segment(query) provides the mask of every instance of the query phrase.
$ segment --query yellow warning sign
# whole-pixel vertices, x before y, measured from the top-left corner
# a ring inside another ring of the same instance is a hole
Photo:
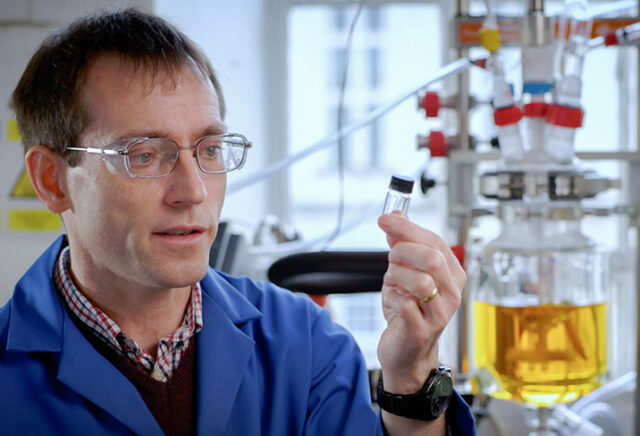
[[[7,139],[10,141],[21,142],[21,138],[18,127],[17,120],[13,118],[8,120],[7,121]]]
[[[10,196],[14,198],[37,198],[37,194],[29,178],[25,168],[16,182],[13,187],[11,191]]]
[[[10,210],[8,214],[8,226],[10,230],[17,231],[57,231],[61,229],[61,222],[58,215],[46,209],[21,209],[19,210]]]

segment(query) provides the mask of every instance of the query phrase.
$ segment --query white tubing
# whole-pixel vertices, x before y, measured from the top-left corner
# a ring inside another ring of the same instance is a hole
[[[602,402],[595,403],[591,403],[583,408],[580,414],[581,417],[591,422],[606,423],[606,424],[603,430],[607,430],[606,436],[623,436],[624,433],[619,422],[620,420],[617,412],[610,404]]]
[[[618,1],[609,3],[601,5],[593,6],[588,7],[585,19],[592,19],[604,15],[623,12],[629,10],[634,11],[637,6],[637,0],[620,0]]]
[[[425,83],[403,94],[390,102],[375,109],[360,119],[343,127],[339,132],[332,134],[300,151],[272,164],[265,169],[249,175],[229,184],[227,189],[227,193],[233,193],[247,187],[271,176],[278,172],[283,170],[309,155],[326,148],[336,143],[340,137],[345,137],[356,131],[382,116],[393,109],[401,103],[419,92],[426,87],[447,77],[465,71],[473,65],[468,58],[461,58],[439,69],[435,76]]]
[[[583,436],[603,436],[604,434],[603,429],[581,416],[572,411],[563,404],[556,404],[552,410],[552,417],[558,422],[559,426],[562,431],[561,434],[567,434]]]
[[[281,257],[292,254],[319,248],[323,249],[332,236],[333,231],[327,234],[309,241],[298,240],[289,242],[285,242],[273,245],[253,246],[249,247],[249,253],[253,256],[267,256],[272,255]],[[382,211],[382,200],[371,203],[358,214],[352,217],[342,226],[341,233],[344,233],[358,226],[366,219],[376,217],[380,215]],[[415,180],[419,180],[425,165],[423,165],[412,172]]]
[[[570,409],[575,413],[580,414],[585,407],[592,403],[606,401],[626,391],[635,389],[636,381],[636,371],[631,371],[605,384],[599,388],[582,397],[573,404]]]
[[[258,246],[249,247],[249,252],[251,256],[275,255],[280,256],[284,256],[305,251],[309,251],[321,245],[325,245],[333,234],[333,230],[330,233],[309,241],[294,241],[281,243],[276,245]],[[365,211],[346,221],[341,230],[341,234],[361,224],[364,219],[379,215],[382,209],[382,201],[373,203],[368,206]]]

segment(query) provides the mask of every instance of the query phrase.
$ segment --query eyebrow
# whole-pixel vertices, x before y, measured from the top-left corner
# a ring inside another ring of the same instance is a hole
[[[170,135],[168,131],[156,130],[142,130],[138,131],[130,131],[118,136],[115,141],[118,141],[130,138],[170,138]],[[215,124],[208,126],[195,135],[196,139],[211,135],[218,135],[225,134],[228,130],[226,124],[222,123],[215,123]]]

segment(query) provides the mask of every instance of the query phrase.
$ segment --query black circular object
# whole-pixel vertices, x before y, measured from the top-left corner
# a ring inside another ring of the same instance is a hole
[[[382,287],[383,277],[388,265],[388,251],[375,252],[371,251],[342,251],[336,252],[325,251],[321,252],[301,253],[283,257],[272,264],[268,271],[268,277],[270,281],[277,285],[297,292],[301,292],[312,295],[339,294],[369,292],[379,292]]]
[[[414,181],[413,179],[408,177],[396,175],[392,175],[390,183],[389,188],[400,192],[408,194],[412,192]]]
[[[425,195],[428,191],[436,186],[436,180],[431,178],[427,175],[426,171],[425,171],[421,174],[420,183],[421,192]]]

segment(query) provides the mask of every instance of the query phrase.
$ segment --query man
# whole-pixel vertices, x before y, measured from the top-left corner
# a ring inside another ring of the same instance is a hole
[[[455,393],[447,413],[437,416],[443,401],[433,403],[437,412],[414,419],[388,405],[378,416],[371,410],[364,362],[352,338],[309,300],[269,285],[208,270],[208,253],[215,236],[224,197],[227,172],[242,167],[250,143],[241,135],[227,133],[224,124],[225,106],[219,83],[206,58],[187,38],[163,20],[131,9],[86,16],[45,40],[28,65],[12,97],[25,148],[26,165],[35,190],[49,209],[61,215],[67,233],[47,250],[18,283],[11,300],[0,312],[0,434],[228,434],[232,435],[347,434],[446,434],[473,434],[473,423],[467,407]],[[379,343],[383,391],[409,403],[438,375],[437,339],[459,304],[465,273],[441,239],[397,215],[384,215],[378,221],[391,247],[382,296],[388,326]]]

